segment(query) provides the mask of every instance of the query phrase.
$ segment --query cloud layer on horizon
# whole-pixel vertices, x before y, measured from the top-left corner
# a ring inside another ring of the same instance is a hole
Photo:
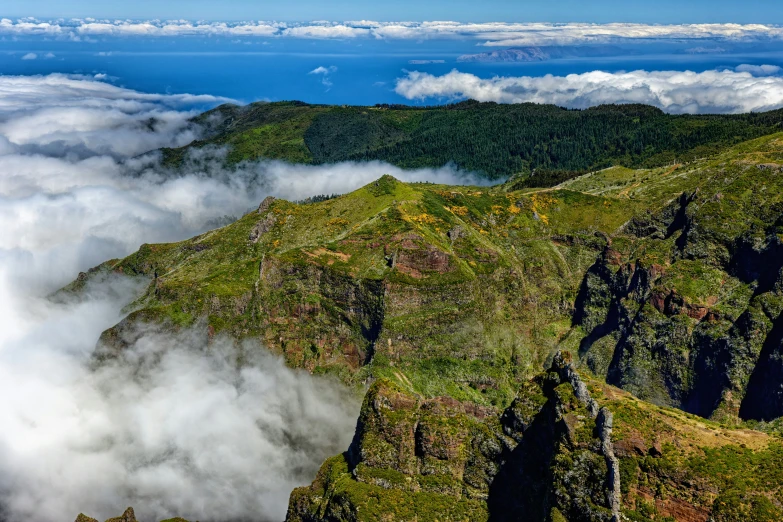
[[[679,40],[759,41],[783,40],[783,26],[756,24],[683,24],[669,25],[626,23],[593,24],[589,23],[507,23],[503,22],[467,23],[447,21],[399,22],[360,21],[291,23],[263,21],[225,22],[195,22],[184,20],[97,20],[93,19],[45,20],[26,18],[15,20],[4,18],[0,20],[0,34],[22,36],[36,35],[74,39],[114,36],[135,36],[158,37],[185,36],[272,37],[313,39],[343,39],[366,38],[419,40],[424,39],[456,39],[475,40],[479,45],[492,46],[566,45],[581,43],[606,43],[620,41]]]
[[[442,99],[455,100],[469,98],[484,102],[513,103],[533,102],[581,109],[603,104],[639,103],[652,105],[670,113],[738,113],[769,110],[783,107],[783,77],[774,75],[781,70],[773,66],[741,66],[734,70],[715,70],[698,73],[690,71],[636,71],[611,73],[599,71],[564,76],[520,77],[495,77],[487,79],[455,70],[440,76],[418,71],[409,71],[406,76],[397,80],[395,92],[410,100]]]

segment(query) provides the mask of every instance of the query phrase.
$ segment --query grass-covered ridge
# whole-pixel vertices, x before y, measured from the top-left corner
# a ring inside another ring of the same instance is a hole
[[[350,194],[310,204],[274,200],[232,224],[181,243],[143,246],[134,256],[106,264],[114,270],[151,277],[155,280],[135,306],[134,316],[184,326],[205,320],[211,332],[258,339],[285,357],[289,365],[337,375],[349,383],[383,376],[428,397],[443,395],[499,408],[509,403],[519,383],[559,347],[574,350],[593,372],[654,402],[682,407],[700,414],[771,420],[748,407],[744,416],[738,412],[760,357],[775,357],[774,341],[780,305],[774,245],[783,181],[780,170],[781,135],[772,135],[725,150],[719,155],[690,163],[647,169],[614,167],[574,178],[554,188],[464,187],[401,183],[388,175]],[[710,353],[723,353],[731,369],[709,364]],[[757,374],[754,383],[778,379]],[[742,341],[754,328],[762,334]],[[750,350],[741,361],[732,355]]]
[[[569,110],[550,105],[524,104],[503,105],[468,101],[452,105],[422,108],[402,106],[355,107],[310,105],[299,102],[257,103],[244,107],[223,105],[197,118],[210,130],[207,138],[190,146],[223,145],[230,147],[229,162],[266,158],[317,164],[351,160],[381,160],[404,168],[439,167],[448,164],[479,173],[489,179],[500,179],[521,173],[520,186],[551,186],[585,171],[620,165],[628,167],[652,167],[711,156],[728,146],[781,130],[783,111],[737,115],[668,115],[653,107],[638,105],[607,105],[584,110]],[[163,151],[167,162],[172,165],[178,164],[187,148]],[[538,178],[533,181],[524,181],[525,176],[536,170]]]
[[[284,355],[289,364],[318,373],[335,373],[354,383],[372,375],[387,376],[428,396],[448,395],[470,401],[501,406],[510,402],[517,384],[569,330],[568,301],[576,293],[581,277],[604,242],[594,231],[617,229],[632,213],[634,205],[570,191],[555,191],[538,194],[507,193],[500,188],[460,187],[401,183],[388,175],[352,193],[306,206],[277,200],[227,226],[181,243],[143,246],[137,253],[106,265],[113,270],[154,278],[146,294],[135,303],[133,317],[187,326],[206,318],[210,332],[257,338]]]

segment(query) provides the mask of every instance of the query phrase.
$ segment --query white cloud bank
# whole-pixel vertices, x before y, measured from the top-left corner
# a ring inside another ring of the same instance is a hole
[[[250,342],[242,349],[246,362],[238,369],[236,349],[229,340],[219,339],[207,344],[206,330],[197,328],[175,335],[140,328],[141,337],[117,360],[90,371],[87,350],[93,346],[100,331],[119,319],[120,302],[98,288],[98,294],[83,304],[47,305],[39,301],[30,314],[17,311],[31,303],[4,302],[1,311],[27,327],[22,335],[3,343],[0,353],[0,423],[0,499],[9,522],[71,520],[81,511],[103,519],[121,513],[127,505],[133,505],[141,520],[159,520],[176,515],[206,520],[282,520],[291,489],[311,481],[321,462],[348,447],[358,412],[357,399],[335,384],[285,367],[283,361]],[[112,288],[126,294],[116,281]]]
[[[414,71],[397,80],[395,91],[409,100],[422,100],[430,98],[451,99],[469,98],[484,102],[515,103],[530,102],[552,104],[572,108],[585,108],[601,104],[624,103],[639,103],[653,105],[671,113],[737,113],[769,110],[783,107],[783,77],[773,75],[780,70],[772,66],[740,66],[737,70],[709,71],[699,73],[688,71],[639,71],[611,73],[598,71],[559,77],[550,75],[539,77],[497,77],[485,79],[455,70],[440,76]]]
[[[783,26],[756,24],[682,24],[667,25],[620,23],[599,24],[581,23],[554,24],[548,23],[464,23],[448,21],[394,22],[361,21],[292,23],[253,21],[231,23],[151,20],[147,21],[77,19],[66,21],[45,21],[28,18],[15,20],[5,18],[0,21],[0,34],[21,35],[37,35],[70,38],[93,38],[105,36],[135,36],[158,37],[181,36],[272,37],[316,39],[350,39],[359,38],[418,39],[441,38],[474,40],[483,45],[492,46],[559,45],[582,43],[604,43],[622,40],[631,41],[658,40],[720,40],[735,41],[783,39]]]
[[[185,145],[196,137],[196,130],[187,120],[202,109],[232,100],[213,96],[184,94],[174,95],[148,94],[119,87],[85,77],[52,74],[47,76],[0,76],[0,143],[4,140],[24,151],[38,150],[50,153],[54,149],[81,154],[105,154],[131,156],[159,147]]]
[[[270,194],[296,200],[320,193],[345,193],[388,173],[403,179],[458,183],[462,175],[449,169],[405,171],[380,163],[295,166],[280,162],[249,162],[229,171],[223,167],[224,149],[205,149],[189,155],[184,172],[168,172],[148,149],[184,143],[200,132],[187,120],[193,109],[221,102],[220,98],[138,93],[86,77],[52,76],[0,77],[0,402],[0,518],[7,522],[72,520],[80,511],[103,520],[133,505],[141,520],[158,520],[177,515],[194,520],[282,520],[291,488],[311,482],[324,459],[346,449],[354,430],[359,403],[335,384],[289,369],[255,342],[246,346],[247,364],[238,369],[232,344],[219,338],[207,346],[205,329],[196,328],[174,335],[151,328],[138,330],[141,336],[117,361],[94,370],[89,361],[100,332],[122,319],[121,308],[147,283],[110,278],[90,288],[87,300],[56,305],[43,297],[74,278],[77,273],[110,258],[124,257],[143,243],[180,240],[202,232],[227,215],[239,216]]]

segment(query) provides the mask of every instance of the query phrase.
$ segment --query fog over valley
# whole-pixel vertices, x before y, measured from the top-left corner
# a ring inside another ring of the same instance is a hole
[[[346,449],[352,437],[359,405],[357,396],[330,381],[289,369],[257,343],[238,348],[230,340],[219,338],[208,345],[205,324],[173,335],[151,327],[136,333],[137,341],[118,360],[95,369],[91,357],[100,333],[123,318],[122,310],[149,282],[113,276],[92,284],[81,299],[52,302],[46,296],[76,278],[77,274],[108,259],[126,256],[141,244],[185,239],[245,214],[269,194],[296,200],[319,194],[345,193],[389,173],[401,179],[459,183],[467,175],[448,169],[405,171],[383,163],[307,166],[268,161],[247,163],[225,170],[223,149],[204,150],[177,173],[162,167],[154,148],[187,144],[203,131],[188,121],[196,112],[224,100],[205,96],[143,94],[90,78],[53,75],[40,77],[0,77],[0,217],[4,229],[0,239],[0,396],[0,506],[7,521],[70,519],[81,511],[106,518],[130,504],[145,518],[178,516],[282,519],[291,488],[309,483],[325,458]],[[237,353],[244,353],[245,364],[237,366]]]

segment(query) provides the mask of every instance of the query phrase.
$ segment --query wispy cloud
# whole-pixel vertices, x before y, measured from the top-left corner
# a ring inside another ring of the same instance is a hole
[[[38,57],[39,56],[35,53],[30,52],[22,56],[22,60],[30,61],[31,60],[36,60]]]
[[[335,72],[339,69],[335,66],[330,66],[326,67],[322,66],[320,66],[307,73],[310,74],[318,74],[327,75],[331,73]]]
[[[339,69],[334,65],[326,67],[324,66],[320,66],[307,73],[313,75],[322,75],[321,83],[329,89],[333,84],[330,75],[336,72]]]
[[[362,20],[341,22],[319,21],[304,23],[291,23],[260,21],[247,21],[234,23],[149,20],[145,21],[80,19],[48,21],[28,18],[15,20],[5,18],[0,21],[0,34],[25,35],[38,35],[76,39],[86,39],[103,36],[135,36],[158,37],[183,36],[271,37],[315,39],[344,39],[367,38],[390,39],[470,39],[481,45],[498,46],[562,45],[580,43],[603,43],[621,41],[673,40],[722,41],[783,40],[783,27],[763,24],[675,24],[670,25],[619,23],[600,24],[578,23],[559,24],[543,23],[506,23],[502,22],[466,23],[447,21],[400,22],[382,22]]]
[[[455,70],[440,76],[414,71],[397,80],[396,92],[405,98],[422,100],[427,98],[458,99],[468,98],[501,103],[520,103],[524,102],[547,103],[572,108],[585,108],[601,104],[618,103],[640,103],[653,105],[671,113],[737,113],[766,110],[783,107],[783,77],[769,75],[779,70],[772,66],[761,67],[746,66],[737,70],[715,70],[698,73],[690,71],[637,71],[612,73],[597,71],[560,77],[549,75],[542,77],[497,77],[485,79]],[[753,73],[764,72],[764,77]]]
[[[170,95],[144,93],[116,86],[90,77],[53,74],[46,76],[0,76],[0,134],[12,144],[26,151],[53,152],[55,148],[67,149],[73,154],[134,155],[157,147],[182,145],[194,139],[194,128],[187,120],[199,110],[232,100],[215,96],[182,94]]]

